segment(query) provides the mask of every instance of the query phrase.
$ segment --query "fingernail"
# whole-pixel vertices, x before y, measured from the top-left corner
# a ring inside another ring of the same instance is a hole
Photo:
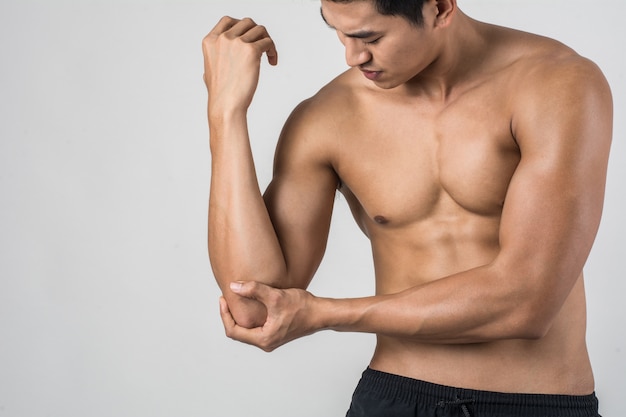
[[[235,292],[239,292],[241,290],[242,284],[243,283],[237,282],[232,282],[231,281],[230,286],[231,291]]]

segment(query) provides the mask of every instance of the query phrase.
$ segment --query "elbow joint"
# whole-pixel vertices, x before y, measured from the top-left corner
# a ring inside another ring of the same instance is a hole
[[[517,320],[517,332],[516,338],[530,340],[539,340],[544,338],[548,333],[552,324],[552,318],[535,310],[522,315],[522,317]]]

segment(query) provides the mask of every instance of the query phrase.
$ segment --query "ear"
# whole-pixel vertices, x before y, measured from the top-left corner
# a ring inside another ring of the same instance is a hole
[[[449,25],[452,17],[457,9],[457,4],[456,0],[436,0],[435,2],[436,4],[437,14],[435,18],[435,25],[439,27],[444,27]]]

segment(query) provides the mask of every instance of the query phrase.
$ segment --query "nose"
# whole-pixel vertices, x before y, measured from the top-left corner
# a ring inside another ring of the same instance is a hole
[[[359,39],[347,39],[345,43],[344,42],[346,57],[346,62],[348,66],[353,67],[365,64],[371,60],[371,54]]]

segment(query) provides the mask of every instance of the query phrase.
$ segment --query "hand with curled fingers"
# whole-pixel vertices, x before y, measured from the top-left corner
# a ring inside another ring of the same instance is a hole
[[[258,25],[250,18],[245,18],[240,20],[224,16],[203,40],[202,44],[204,59],[204,80],[209,92],[209,107],[213,106],[220,110],[247,110],[255,93],[259,78],[261,57],[266,54],[270,65],[277,65],[278,57],[275,45],[264,26]]]
[[[220,312],[227,337],[248,344],[255,346],[265,351],[270,352],[290,341],[313,333],[321,329],[315,323],[315,315],[312,310],[316,297],[306,291],[299,289],[278,289],[258,282],[251,281],[247,282],[235,282],[231,284],[231,290],[242,297],[257,300],[267,307],[267,318],[262,327],[250,329],[237,325],[231,314],[227,303],[224,297],[220,298]]]

